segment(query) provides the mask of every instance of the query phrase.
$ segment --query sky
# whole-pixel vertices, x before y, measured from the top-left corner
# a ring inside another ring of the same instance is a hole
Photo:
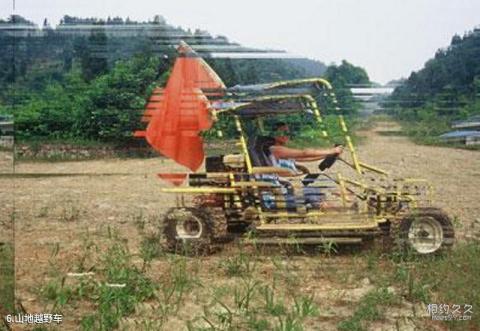
[[[169,24],[186,28],[207,30],[214,35],[225,35],[232,41],[251,47],[281,49],[296,54],[319,60],[327,64],[338,63],[343,59],[365,68],[373,81],[385,83],[391,80],[409,76],[412,71],[420,69],[429,58],[433,57],[437,49],[448,46],[454,33],[462,35],[480,24],[480,0],[288,0],[241,0],[237,1],[219,0],[155,0],[41,0],[15,0],[15,12],[41,25],[45,17],[55,26],[63,15],[104,18],[117,16],[139,20],[148,20],[156,14],[163,15]],[[13,0],[0,0],[0,17],[4,18],[11,14]]]

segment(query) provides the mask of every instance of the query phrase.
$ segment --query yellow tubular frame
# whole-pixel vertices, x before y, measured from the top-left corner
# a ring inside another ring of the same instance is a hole
[[[225,112],[232,113],[239,138],[238,144],[245,159],[247,174],[252,175],[255,173],[248,150],[246,138],[239,115],[235,114],[235,111],[246,108],[255,102],[264,101],[270,101],[290,99],[298,99],[303,100],[308,107],[313,111],[316,121],[321,125],[321,136],[331,142],[329,135],[324,125],[320,108],[314,98],[308,94],[283,94],[278,95],[261,96],[225,109],[217,110],[211,110],[215,119],[217,115]],[[232,173],[228,173],[230,180],[231,187],[227,188],[206,187],[202,188],[176,188],[164,189],[163,192],[188,193],[221,193],[233,195],[236,201],[241,198],[241,194],[246,188],[254,188],[254,193],[258,199],[260,192],[258,189],[263,186],[268,186],[267,183],[258,182],[258,184],[246,182],[240,182],[236,183]],[[368,170],[388,177],[389,173],[382,169],[360,162],[351,138],[343,114],[338,114],[338,122],[345,139],[346,146],[349,150],[353,161],[350,165],[358,174],[363,175],[363,170]],[[318,84],[324,86],[332,100],[336,111],[341,112],[331,84],[327,80],[319,78],[312,78],[279,82],[270,84],[266,89],[273,89],[286,86],[293,86],[301,84],[310,83]],[[267,225],[266,219],[276,219],[280,221],[284,218],[297,217],[303,218],[324,215],[330,215],[331,213],[318,212],[298,213],[274,213],[266,211],[262,212],[260,205],[256,207],[261,226]],[[374,192],[381,195],[389,194],[383,189],[370,187],[364,183],[361,178],[359,182],[342,177],[341,173],[337,173],[337,181],[341,190],[341,197],[344,207],[346,204],[346,190],[351,191],[347,184],[362,188],[365,191]],[[358,224],[358,228],[373,226],[374,223],[385,221],[377,217],[371,225]],[[339,228],[343,228],[342,224],[332,225],[332,229]],[[415,198],[411,196],[403,197],[415,203]],[[306,224],[299,227],[307,229],[312,229]],[[291,228],[289,224],[282,224],[285,229]],[[263,123],[259,118],[259,126],[263,127]],[[368,212],[366,203],[364,212]],[[399,192],[392,192],[396,194],[399,199]],[[354,228],[357,228],[354,224],[349,224]],[[323,225],[326,229],[331,225]],[[416,180],[410,180],[411,183]]]
[[[244,156],[247,168],[247,172],[252,175],[252,165],[249,153],[248,154],[248,149],[246,140],[244,135],[242,126],[240,121],[238,115],[234,115],[234,118],[237,131],[239,133],[240,137],[240,145],[242,149],[242,152]]]
[[[279,82],[269,85],[268,89],[272,89],[285,86],[296,85],[308,83],[314,83],[319,84],[325,86],[329,93],[330,98],[331,97],[335,107],[335,110],[340,111],[340,108],[337,106],[338,102],[332,86],[326,79],[318,78],[311,78],[309,79],[302,79],[286,81]],[[355,169],[358,174],[362,174],[362,172],[357,155],[350,136],[349,137],[348,129],[346,123],[342,114],[339,114],[339,124],[341,128],[345,138],[346,144],[350,151]],[[322,123],[321,118],[318,113],[317,122],[320,117],[320,123]],[[318,111],[315,100],[313,100],[315,103],[315,107]],[[311,99],[314,99],[309,95],[307,96]]]

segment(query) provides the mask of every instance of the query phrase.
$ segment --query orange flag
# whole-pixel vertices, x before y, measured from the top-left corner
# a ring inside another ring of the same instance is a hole
[[[225,85],[215,72],[185,43],[181,43],[178,49],[180,54],[175,63],[165,89],[156,89],[149,101],[146,108],[145,117],[150,118],[148,126],[144,134],[147,141],[157,151],[194,171],[200,167],[204,160],[203,140],[199,135],[200,131],[209,129],[213,124],[209,113],[210,103],[206,96],[209,90],[218,92],[225,90]]]

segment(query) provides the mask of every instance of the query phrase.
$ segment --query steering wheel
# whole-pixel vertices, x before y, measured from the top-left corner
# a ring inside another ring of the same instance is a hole
[[[319,171],[323,171],[331,167],[336,161],[338,157],[338,155],[330,155],[320,162],[319,166],[317,167],[321,170]]]
[[[335,155],[330,155],[321,161],[318,167],[319,167],[320,171],[323,171],[331,167],[337,160],[340,154],[333,154]],[[336,144],[335,147],[342,146],[337,144]]]

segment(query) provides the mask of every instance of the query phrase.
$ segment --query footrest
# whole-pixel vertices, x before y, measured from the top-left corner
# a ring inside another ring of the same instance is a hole
[[[350,244],[360,244],[363,240],[360,238],[339,237],[307,238],[290,238],[273,237],[269,238],[244,239],[243,243],[258,244],[276,245],[281,244],[300,244],[307,245],[311,244],[314,245],[327,243]]]
[[[342,230],[357,230],[374,229],[378,228],[378,224],[376,222],[348,223],[338,222],[340,223],[305,224],[264,224],[256,227],[255,230],[258,231],[293,231],[291,232],[299,231],[303,231]]]

